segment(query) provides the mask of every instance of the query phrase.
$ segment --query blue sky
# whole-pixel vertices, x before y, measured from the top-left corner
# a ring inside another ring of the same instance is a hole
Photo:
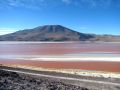
[[[105,34],[109,34],[120,35],[120,0],[0,0],[0,35],[4,34],[9,33],[20,30],[32,28],[39,26],[46,25],[50,25],[57,24],[62,25],[77,31],[86,33]]]

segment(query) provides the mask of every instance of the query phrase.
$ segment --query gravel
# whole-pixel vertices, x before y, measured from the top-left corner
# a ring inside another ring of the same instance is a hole
[[[20,74],[15,72],[11,72],[2,70],[0,70],[0,90],[90,90],[84,87],[77,86],[69,84],[66,84],[66,83],[54,80],[50,79],[52,80],[48,79],[39,77],[37,77],[30,75],[24,74]]]

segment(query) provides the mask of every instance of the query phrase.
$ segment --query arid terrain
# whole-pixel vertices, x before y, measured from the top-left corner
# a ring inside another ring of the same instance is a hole
[[[64,73],[62,73],[50,71],[42,71],[26,69],[12,67],[4,66],[0,66],[0,90],[22,90],[41,90],[119,90],[120,88],[120,78],[107,77],[101,76],[102,77],[90,76],[79,75]]]
[[[6,71],[0,70],[0,90],[89,90],[89,89],[74,85],[64,83],[59,81],[47,79],[45,78],[38,77],[31,75],[21,74],[13,72]]]
[[[0,0],[0,90],[120,90],[120,0]]]

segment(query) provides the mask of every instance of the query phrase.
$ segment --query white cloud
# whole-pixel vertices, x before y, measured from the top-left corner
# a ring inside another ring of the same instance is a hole
[[[111,6],[112,2],[112,0],[101,0],[101,4],[104,6],[108,7]]]
[[[112,5],[113,0],[81,0],[82,3],[87,4],[88,4],[93,7],[108,7]]]
[[[13,7],[21,7],[33,9],[31,8],[35,9],[33,8],[37,9],[35,8],[39,9],[37,8],[41,9],[40,8],[45,6],[45,0],[0,0],[0,7],[10,7],[8,8]]]
[[[92,7],[108,7],[112,5],[114,1],[115,7],[117,3],[118,5],[118,2],[120,6],[120,0],[114,0],[116,1],[112,0],[61,0],[62,2],[68,4],[76,5],[79,6],[77,5],[84,6],[85,5],[89,7],[91,6]]]
[[[12,28],[0,28],[0,35],[2,35],[12,33],[16,31],[16,29]]]
[[[68,4],[72,3],[72,0],[63,0],[61,1],[67,4]]]
[[[9,7],[21,7],[33,9],[40,9],[45,7],[49,7],[48,8],[55,5],[56,3],[56,6],[60,4],[58,3],[64,3],[70,5],[77,5],[78,7],[78,5],[82,6],[86,5],[84,6],[91,7],[89,6],[96,7],[108,7],[112,5],[113,4],[115,5],[113,6],[119,5],[120,7],[120,0],[0,0],[0,8]]]

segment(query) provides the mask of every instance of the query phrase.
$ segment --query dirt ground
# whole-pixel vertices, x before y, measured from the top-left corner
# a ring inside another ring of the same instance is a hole
[[[29,75],[21,74],[15,72],[11,72],[2,70],[0,70],[0,90],[90,90],[88,89],[83,87],[77,86],[71,84],[67,84],[59,81],[47,79],[48,78],[42,78]]]
[[[102,77],[91,76],[79,75],[66,73],[50,71],[40,71],[31,69],[19,68],[4,66],[0,66],[0,90],[120,90],[120,78],[110,77],[106,77],[100,76]]]

